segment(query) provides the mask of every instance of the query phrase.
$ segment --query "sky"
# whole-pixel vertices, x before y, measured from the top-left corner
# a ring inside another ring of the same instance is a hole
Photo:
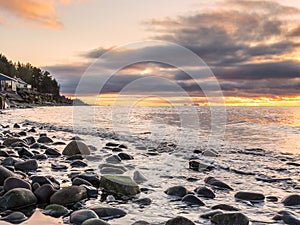
[[[212,0],[162,0],[158,1],[126,0],[0,0],[0,29],[1,35],[0,52],[13,61],[29,62],[51,72],[61,85],[61,93],[68,96],[85,96],[86,101],[96,101],[100,104],[110,104],[119,96],[120,102],[128,102],[130,98],[138,102],[142,99],[145,104],[164,104],[171,103],[186,104],[186,94],[195,103],[206,104],[208,97],[222,96],[228,105],[283,105],[300,106],[300,1],[296,0]],[[200,58],[199,64],[192,63],[193,54]],[[170,64],[165,62],[176,62]],[[155,40],[160,42],[148,41]]]

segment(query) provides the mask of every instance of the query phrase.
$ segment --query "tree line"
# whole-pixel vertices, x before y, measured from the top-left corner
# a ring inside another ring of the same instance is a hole
[[[2,54],[0,54],[0,73],[2,73],[13,78],[15,77],[20,78],[27,83],[31,85],[35,89],[39,92],[44,93],[49,93],[54,95],[55,96],[59,96],[59,93],[60,87],[58,83],[55,78],[53,78],[49,72],[33,66],[29,63],[24,64],[19,62],[15,63],[9,60]]]

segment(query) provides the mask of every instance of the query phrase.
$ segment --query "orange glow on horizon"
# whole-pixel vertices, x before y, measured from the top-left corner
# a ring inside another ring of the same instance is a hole
[[[108,93],[95,96],[88,96],[76,97],[88,104],[95,105],[122,105],[126,106],[130,105],[145,106],[158,106],[181,105],[188,105],[197,104],[200,106],[204,106],[209,105],[205,97],[192,97],[187,98],[181,97],[175,97],[164,98],[157,96],[128,95],[123,95],[121,96],[115,93]],[[248,97],[238,97],[232,96],[224,97],[224,101],[226,106],[300,106],[300,95],[298,96],[292,96],[270,97],[263,96],[254,98]],[[212,102],[211,105],[220,105]],[[76,98],[73,96],[69,96],[72,99]]]

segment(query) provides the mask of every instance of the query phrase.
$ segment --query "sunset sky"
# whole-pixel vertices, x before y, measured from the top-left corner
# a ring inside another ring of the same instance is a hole
[[[283,105],[300,106],[300,0],[275,1],[249,0],[166,0],[154,1],[130,0],[0,0],[0,29],[1,35],[0,52],[13,61],[29,62],[51,72],[61,85],[61,93],[73,97],[80,78],[89,66],[105,52],[110,51],[112,54],[102,58],[97,73],[97,77],[103,76],[106,72],[127,59],[136,59],[136,56],[148,56],[153,54],[166,55],[172,51],[164,41],[178,44],[194,52],[208,65],[220,85],[227,104],[234,105]],[[122,99],[147,95],[149,89],[156,93],[156,97],[150,97],[148,101],[157,104],[165,104],[164,93],[173,91],[165,84],[155,79],[151,82],[147,82],[147,77],[152,76],[167,79],[190,95],[194,103],[205,103],[205,95],[196,84],[200,83],[211,88],[212,77],[203,76],[200,81],[192,79],[185,71],[202,74],[202,69],[190,64],[188,60],[182,60],[181,65],[185,72],[164,63],[144,62],[124,68],[107,81],[101,92],[106,99],[102,104],[110,104],[120,91],[131,83],[140,79],[146,78],[144,83],[132,91],[131,95],[126,94]],[[133,42],[155,40],[163,41],[158,45],[133,48],[124,47],[120,50],[117,46],[123,46]],[[184,98],[173,93],[169,98],[176,98],[178,103],[185,103]],[[87,89],[84,94],[89,96],[97,94]],[[169,55],[171,59],[181,55]],[[95,82],[102,81],[97,79],[91,79]]]

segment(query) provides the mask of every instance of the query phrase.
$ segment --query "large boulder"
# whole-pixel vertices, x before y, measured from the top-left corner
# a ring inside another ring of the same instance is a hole
[[[79,154],[84,155],[88,155],[90,154],[90,150],[88,146],[84,143],[80,141],[73,140],[65,147],[62,153],[64,155],[70,156]]]
[[[79,186],[71,186],[69,187],[65,187],[61,189],[52,195],[50,199],[50,204],[57,204],[65,206],[73,204],[78,202],[86,198],[87,196],[87,192],[86,188]]]
[[[215,215],[211,218],[211,222],[212,222],[218,225],[247,225],[249,224],[249,220],[248,217],[241,213],[225,213],[221,214],[217,214]]]
[[[14,189],[13,189],[4,194],[0,199],[0,210],[5,210],[12,209],[21,208],[29,206],[34,205],[37,203],[37,199],[33,193],[29,190],[24,188],[16,188]]]
[[[104,188],[106,191],[116,193],[121,195],[130,196],[140,193],[140,189],[139,187],[130,177],[126,176],[112,175],[107,174],[102,176],[100,180],[100,186]]]
[[[6,168],[2,166],[0,166],[0,186],[3,186],[4,182],[7,178],[15,176],[13,172],[12,172]]]

